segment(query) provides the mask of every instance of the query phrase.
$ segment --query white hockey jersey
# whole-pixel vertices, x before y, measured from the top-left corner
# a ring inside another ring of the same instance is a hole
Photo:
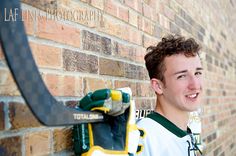
[[[139,144],[138,153],[135,155],[140,156],[196,156],[196,151],[198,151],[198,149],[194,141],[193,134],[191,134],[191,130],[189,129],[185,131],[184,131],[179,128],[174,124],[163,116],[158,113],[155,112],[148,115],[147,118],[140,120],[137,124],[140,129],[144,131],[144,133],[141,138]]]

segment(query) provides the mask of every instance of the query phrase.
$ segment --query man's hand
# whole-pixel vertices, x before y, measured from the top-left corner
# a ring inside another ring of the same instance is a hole
[[[89,93],[81,99],[79,103],[79,107],[85,110],[97,111],[101,111],[105,113],[106,114],[113,116],[117,116],[124,113],[125,110],[129,107],[131,98],[131,91],[129,88],[125,88],[124,91],[120,90],[103,89],[99,90],[96,91],[92,93],[92,92]]]
[[[135,105],[133,100],[131,100],[132,96],[130,88],[124,88],[115,90],[106,89],[98,90],[92,93],[88,93],[85,97],[83,97],[79,103],[79,107],[85,110],[100,111],[104,112],[105,121],[100,123],[94,123],[82,124],[74,126],[73,130],[74,148],[76,155],[91,156],[98,156],[119,155],[119,156],[123,155],[127,156],[136,152],[138,144],[139,132],[135,124]]]

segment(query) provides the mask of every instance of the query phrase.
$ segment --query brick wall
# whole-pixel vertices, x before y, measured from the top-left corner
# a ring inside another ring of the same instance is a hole
[[[234,14],[231,9],[236,5],[231,1],[222,3],[218,1],[166,0],[83,0],[79,1],[71,0],[22,0],[23,15],[28,37],[32,51],[43,79],[50,91],[59,101],[63,101],[67,105],[72,105],[89,91],[93,91],[100,88],[115,88],[128,86],[132,89],[137,109],[153,109],[155,105],[155,97],[150,88],[148,77],[145,69],[143,57],[146,53],[145,49],[159,41],[162,36],[168,33],[177,33],[187,36],[193,37],[202,44],[202,50],[204,54],[203,61],[206,76],[202,112],[202,139],[206,146],[206,156],[213,156],[222,155],[229,156],[236,155],[236,55],[235,51],[236,47],[233,34],[233,29],[227,26],[231,22],[229,17]],[[51,154],[66,155],[71,153],[71,127],[45,127],[38,122],[27,107],[14,82],[7,66],[3,55],[0,50],[0,152],[4,151],[8,155],[42,155]]]

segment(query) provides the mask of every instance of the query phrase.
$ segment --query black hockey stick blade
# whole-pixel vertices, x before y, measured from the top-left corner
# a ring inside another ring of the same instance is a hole
[[[4,55],[6,59],[8,65],[16,83],[21,93],[27,104],[37,119],[43,124],[49,126],[63,126],[76,124],[81,123],[96,122],[103,121],[103,117],[102,113],[78,110],[64,106],[62,103],[57,101],[50,93],[44,83],[41,77],[33,57],[30,49],[22,20],[21,13],[18,12],[17,16],[13,15],[12,20],[6,20],[5,16],[6,17],[10,17],[11,12],[14,14],[14,10],[17,9],[20,11],[20,4],[19,0],[1,0],[0,5],[1,12],[0,35],[0,40]]]

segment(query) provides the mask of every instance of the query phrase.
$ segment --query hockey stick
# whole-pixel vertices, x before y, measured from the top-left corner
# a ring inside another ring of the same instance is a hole
[[[6,59],[8,65],[16,83],[21,93],[27,104],[37,119],[43,124],[49,126],[62,126],[75,124],[82,123],[103,121],[103,116],[101,113],[78,110],[64,106],[62,103],[57,101],[50,93],[44,83],[39,73],[38,69],[34,60],[30,49],[22,20],[21,14],[19,14],[15,20],[6,21],[4,17],[10,15],[8,14],[16,8],[20,11],[20,4],[19,0],[1,0],[0,10],[1,10],[0,36],[0,40],[4,55]]]

